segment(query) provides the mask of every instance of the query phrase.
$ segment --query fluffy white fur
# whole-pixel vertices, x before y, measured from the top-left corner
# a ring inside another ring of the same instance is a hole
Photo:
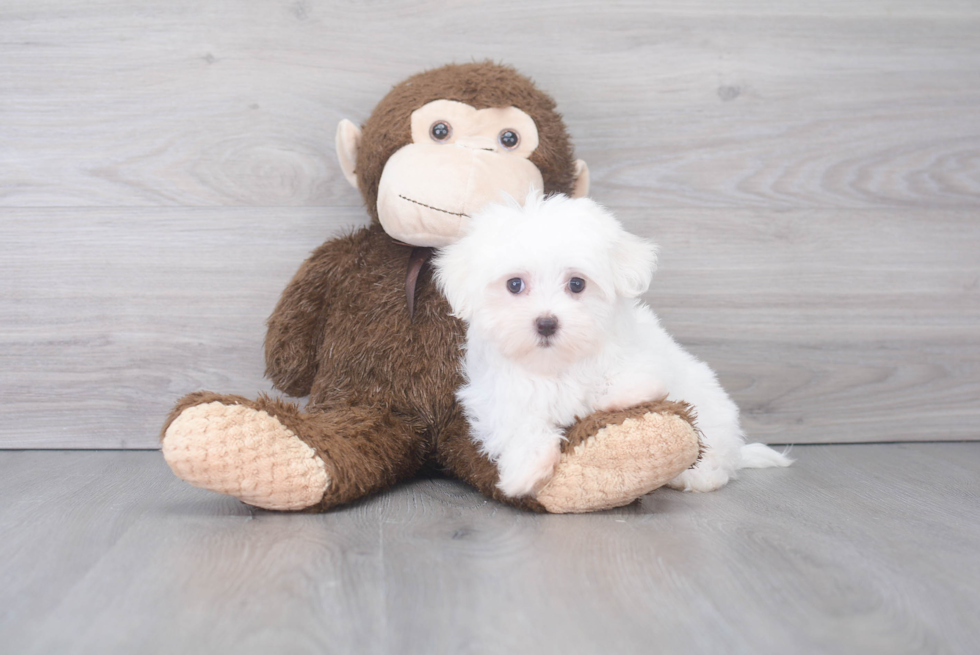
[[[721,487],[742,468],[788,466],[792,461],[762,444],[745,445],[737,407],[721,387],[711,369],[679,346],[662,328],[653,312],[637,298],[649,288],[656,261],[656,246],[625,231],[610,213],[590,200],[553,196],[546,199],[532,192],[522,208],[515,202],[491,206],[472,218],[463,238],[436,254],[436,280],[457,315],[468,323],[464,370],[467,382],[457,394],[483,451],[497,463],[500,473],[499,488],[510,497],[534,492],[549,479],[559,458],[563,428],[597,410],[623,409],[641,402],[667,397],[694,405],[707,450],[698,464],[669,483],[682,490],[709,491]],[[570,282],[573,277],[585,282],[583,291],[575,293]],[[519,294],[507,288],[510,280],[521,279]],[[558,320],[555,334],[546,335],[550,319]]]

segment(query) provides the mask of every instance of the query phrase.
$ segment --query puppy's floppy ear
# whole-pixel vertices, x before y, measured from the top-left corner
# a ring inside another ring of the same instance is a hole
[[[453,315],[465,321],[471,320],[475,308],[473,299],[472,259],[469,246],[472,239],[464,238],[437,251],[432,260],[435,270],[434,278],[438,288],[446,298],[451,306]]]
[[[640,296],[648,290],[656,267],[657,257],[657,247],[651,242],[620,229],[612,254],[613,262],[614,282],[617,293],[622,296],[632,298]]]

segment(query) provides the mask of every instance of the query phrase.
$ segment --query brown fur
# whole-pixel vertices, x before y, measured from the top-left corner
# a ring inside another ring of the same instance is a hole
[[[180,400],[164,426],[164,431],[182,410],[211,401],[245,405],[269,413],[311,447],[325,462],[331,486],[314,512],[353,500],[415,475],[427,464],[439,466],[494,498],[534,511],[545,511],[535,499],[506,499],[496,488],[498,471],[469,437],[468,426],[454,395],[461,382],[460,353],[466,331],[432,281],[431,270],[423,269],[417,283],[414,321],[409,316],[405,295],[405,276],[411,248],[394,242],[377,223],[376,199],[381,170],[392,153],[410,140],[410,113],[425,103],[442,98],[465,102],[477,108],[515,105],[533,117],[539,130],[540,145],[531,158],[541,171],[547,192],[571,192],[574,181],[574,163],[568,136],[551,99],[509,67],[486,63],[448,66],[416,75],[393,88],[364,125],[357,170],[361,191],[375,221],[371,226],[326,242],[305,261],[287,286],[270,318],[265,344],[266,373],[277,388],[292,396],[310,395],[305,413],[295,404],[262,396],[256,400],[201,391]],[[573,447],[605,426],[650,411],[673,412],[690,421],[689,409],[673,402],[626,412],[592,415],[569,430],[569,445]]]
[[[323,508],[375,491],[416,473],[425,461],[432,460],[498,499],[496,467],[477,451],[453,394],[462,382],[458,359],[464,339],[464,325],[450,314],[448,303],[435,287],[427,268],[419,276],[414,322],[409,318],[403,290],[404,272],[411,248],[396,244],[378,225],[324,243],[303,265],[287,287],[269,322],[266,344],[267,373],[276,386],[297,395],[309,394],[308,412],[294,428],[295,419],[289,411],[282,422],[318,451],[328,464],[332,484]],[[309,357],[301,345],[315,353]]]
[[[538,89],[531,80],[510,67],[488,62],[444,66],[417,74],[396,85],[377,106],[362,128],[362,138],[358,153],[356,172],[364,202],[374,221],[378,221],[377,206],[378,184],[385,164],[392,154],[411,141],[410,115],[417,109],[434,100],[445,99],[466,103],[477,109],[514,106],[531,116],[539,132],[539,145],[529,158],[542,173],[545,193],[572,193],[575,181],[573,149],[563,121],[552,98]]]

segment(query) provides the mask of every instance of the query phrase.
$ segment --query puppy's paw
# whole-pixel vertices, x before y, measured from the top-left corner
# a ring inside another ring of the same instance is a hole
[[[666,484],[671,488],[683,491],[700,492],[708,492],[716,490],[727,484],[732,477],[732,473],[725,469],[711,465],[701,466],[707,462],[702,461],[692,468],[685,471]]]
[[[560,448],[556,446],[544,450],[539,453],[519,459],[503,456],[498,460],[499,480],[497,486],[507,497],[521,497],[535,492],[545,485],[551,478],[561,456]]]
[[[668,396],[668,391],[665,385],[655,380],[644,380],[632,385],[615,388],[600,400],[597,406],[597,410],[611,412],[624,410],[644,403],[662,400]]]

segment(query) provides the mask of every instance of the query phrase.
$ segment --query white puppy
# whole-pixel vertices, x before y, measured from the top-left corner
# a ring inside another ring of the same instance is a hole
[[[545,199],[532,192],[522,209],[514,200],[505,205],[492,205],[471,219],[465,236],[436,254],[436,279],[456,315],[468,323],[464,371],[467,381],[457,395],[483,452],[496,462],[500,473],[499,488],[510,497],[530,494],[548,481],[559,458],[564,428],[597,410],[615,410],[666,397],[694,405],[706,449],[701,461],[669,484],[683,490],[708,491],[722,487],[740,468],[790,465],[791,460],[761,444],[744,445],[737,407],[720,386],[712,370],[680,347],[663,329],[651,309],[636,299],[649,288],[656,260],[656,246],[626,232],[610,213],[590,200],[555,196]]]

